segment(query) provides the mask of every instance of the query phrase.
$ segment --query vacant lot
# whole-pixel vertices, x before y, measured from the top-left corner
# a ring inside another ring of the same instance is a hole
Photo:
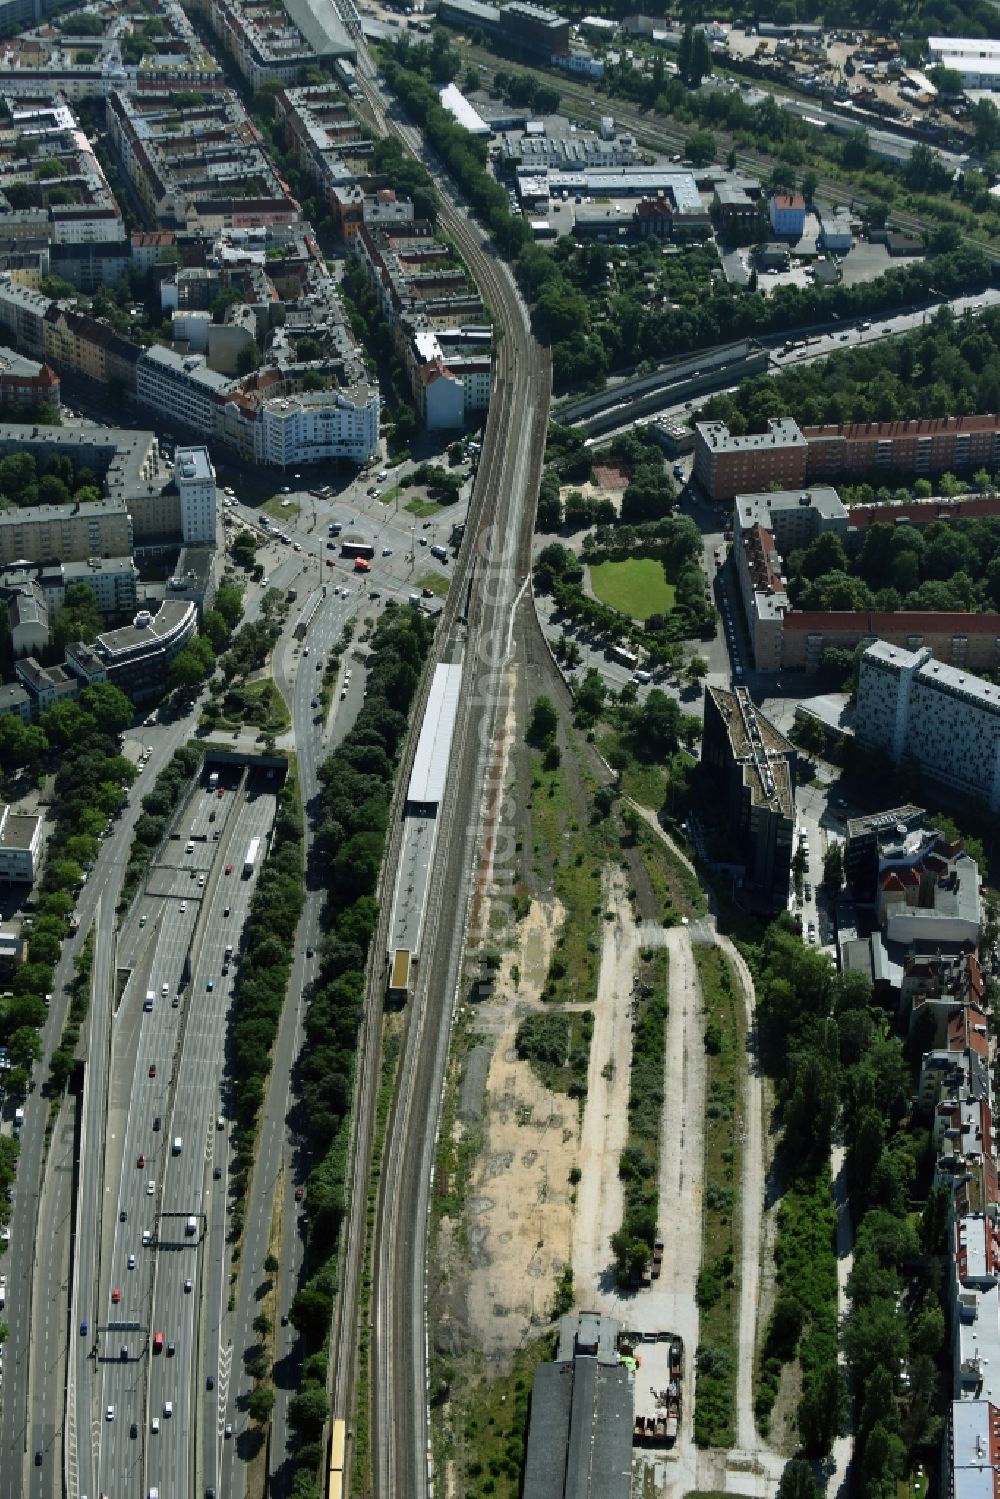
[[[654,614],[665,614],[674,607],[674,587],[666,580],[661,562],[650,558],[635,558],[621,562],[606,561],[590,567],[590,576],[595,596],[604,603],[642,622]]]

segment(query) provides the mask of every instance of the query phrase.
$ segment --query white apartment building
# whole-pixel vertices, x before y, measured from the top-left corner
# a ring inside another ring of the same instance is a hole
[[[254,430],[256,456],[260,461],[279,466],[287,466],[329,457],[347,457],[361,464],[378,451],[380,400],[377,387],[361,384],[331,391],[300,393],[266,401],[260,409]]]
[[[930,777],[966,795],[981,797],[992,810],[1000,809],[1000,688],[964,670],[936,661],[927,647],[913,652],[877,640],[863,655],[860,666],[855,730],[862,741],[884,748],[897,763],[906,754],[912,755]]]
[[[216,427],[218,406],[234,382],[229,378],[209,369],[203,356],[197,355],[182,356],[167,348],[155,346],[144,351],[136,364],[137,396],[140,402],[165,416],[207,436],[213,435]]]
[[[33,883],[36,875],[41,844],[42,821],[40,817],[13,813],[8,805],[0,807],[0,881],[7,883]]]
[[[178,448],[175,453],[175,480],[180,496],[181,539],[186,544],[215,544],[217,527],[216,476],[206,446]]]

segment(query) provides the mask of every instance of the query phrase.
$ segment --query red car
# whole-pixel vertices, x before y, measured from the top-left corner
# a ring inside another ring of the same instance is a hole
[[[326,566],[331,568],[335,566],[335,564],[333,560],[327,557],[326,562]]]
[[[217,790],[217,798],[221,799],[224,795],[224,787],[219,786]]]
[[[119,1287],[113,1287],[111,1295],[112,1304],[119,1304],[121,1300],[121,1292]]]
[[[230,876],[233,867],[231,863],[227,863],[225,867],[225,874]]]
[[[151,1063],[149,1066],[148,1073],[149,1078],[155,1078],[157,1075],[157,1067],[155,1063]]]
[[[143,1154],[140,1154],[137,1158],[137,1168],[142,1169],[145,1167],[145,1159]]]
[[[300,1186],[296,1187],[294,1195],[297,1202],[302,1202],[304,1195],[304,1189]]]

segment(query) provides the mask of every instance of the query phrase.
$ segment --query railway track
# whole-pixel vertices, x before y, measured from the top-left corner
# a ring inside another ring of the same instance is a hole
[[[367,1232],[368,1196],[381,1068],[382,1003],[391,891],[402,839],[402,813],[417,735],[411,733],[396,784],[379,927],[369,956],[367,1001],[360,1045],[348,1210],[343,1227],[339,1291],[335,1314],[332,1389],[334,1413],[351,1416],[358,1390],[357,1346],[366,1255],[372,1253],[371,1364],[367,1416],[372,1439],[371,1483],[363,1488],[386,1499],[429,1494],[433,1486],[429,1462],[424,1286],[430,1183],[452,1015],[459,981],[489,743],[500,704],[515,600],[530,567],[531,535],[546,434],[552,375],[548,353],[535,343],[509,268],[496,260],[476,228],[444,197],[439,215],[493,311],[497,333],[493,390],[464,542],[414,712],[414,725],[421,720],[435,663],[461,645],[467,669],[452,755],[453,773],[439,816],[437,850],[429,883],[419,977],[406,1019],[393,1103],[388,1117],[371,1240]],[[357,78],[377,131],[395,134],[412,153],[427,156],[415,131],[392,118],[361,67]]]

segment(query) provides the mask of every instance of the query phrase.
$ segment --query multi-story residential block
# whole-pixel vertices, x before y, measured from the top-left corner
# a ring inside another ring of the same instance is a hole
[[[774,481],[789,487],[845,476],[858,477],[883,470],[928,475],[949,471],[966,472],[983,467],[992,469],[1000,465],[1000,413],[891,422],[800,427],[790,418],[770,418],[766,434],[733,435],[720,420],[696,425],[695,478],[713,500],[728,500],[740,491],[761,488]]]
[[[178,447],[175,452],[174,473],[180,501],[181,538],[185,544],[214,544],[216,540],[217,516],[216,477],[207,448],[203,447]]]
[[[356,59],[356,48],[334,5],[321,6],[314,0],[290,0],[286,6],[278,0],[203,0],[203,6],[212,30],[229,52],[251,88],[256,89],[267,83],[295,83],[305,68],[340,58]]]
[[[759,491],[774,483],[786,490],[801,486],[806,482],[807,444],[796,424],[789,418],[770,418],[767,432],[762,434],[732,434],[724,422],[717,420],[695,424],[694,477],[705,492],[714,500],[731,500],[738,494]]]
[[[701,759],[718,780],[734,836],[734,862],[745,863],[744,885],[758,892],[763,903],[771,910],[784,910],[787,906],[795,820],[796,751],[793,745],[762,715],[744,687],[729,691],[711,686],[706,691]]]
[[[0,575],[0,597],[6,605],[11,652],[14,658],[44,652],[49,642],[49,611],[45,596],[36,582],[24,570],[12,571]]]
[[[203,355],[183,355],[161,346],[153,346],[143,352],[136,366],[136,392],[139,402],[187,428],[209,437],[215,433],[217,407],[236,384],[232,379],[210,369]]]
[[[66,561],[129,554],[132,547],[132,531],[129,513],[123,500],[103,500],[98,502],[61,506],[41,506],[0,511],[0,564],[6,567],[19,560],[37,561],[58,557]]]
[[[113,90],[107,101],[107,131],[122,167],[149,215],[165,228],[189,228],[211,233],[222,229],[300,223],[300,207],[273,166],[258,131],[234,93],[221,91],[197,105],[177,106],[174,95],[164,93],[133,96]]]
[[[806,206],[804,198],[800,193],[777,193],[770,196],[768,208],[769,219],[773,233],[778,237],[797,240],[801,238],[805,228]]]
[[[963,794],[982,798],[992,810],[1000,809],[1000,688],[970,673],[935,660],[927,647],[911,652],[878,640],[864,653],[860,665],[855,733],[867,743],[884,748],[896,763],[906,754],[915,758],[928,778]]]
[[[397,347],[407,368],[417,407],[428,429],[460,428],[475,414],[488,408],[491,386],[490,331],[485,323],[475,323],[486,311],[478,295],[470,290],[464,272],[450,264],[449,250],[432,239],[427,225],[415,223],[407,233],[398,235],[363,224],[351,244],[372,280],[384,311],[394,328]]]
[[[52,368],[6,349],[0,349],[0,413],[14,410],[27,413],[44,405],[57,409],[61,406],[61,387],[59,377]]]
[[[33,883],[37,874],[41,850],[42,819],[37,816],[14,813],[8,804],[0,807],[0,882],[7,884]]]
[[[848,526],[848,512],[833,489],[817,488],[808,490],[736,495],[733,551],[739,587],[755,663],[759,670],[778,671],[784,663],[785,622],[791,610],[782,571],[784,553],[808,546],[817,536],[828,532],[846,537]]]
[[[76,697],[80,689],[80,680],[62,665],[43,667],[36,658],[28,657],[15,662],[15,673],[20,683],[31,699],[33,717],[46,710],[56,702]]]
[[[70,371],[102,384],[119,386],[123,391],[134,393],[136,386],[136,368],[142,349],[101,320],[68,305],[52,302],[44,316],[44,338],[47,357],[57,369]]]
[[[0,684],[0,716],[15,715],[25,723],[30,723],[32,716],[32,698],[19,683]]]

